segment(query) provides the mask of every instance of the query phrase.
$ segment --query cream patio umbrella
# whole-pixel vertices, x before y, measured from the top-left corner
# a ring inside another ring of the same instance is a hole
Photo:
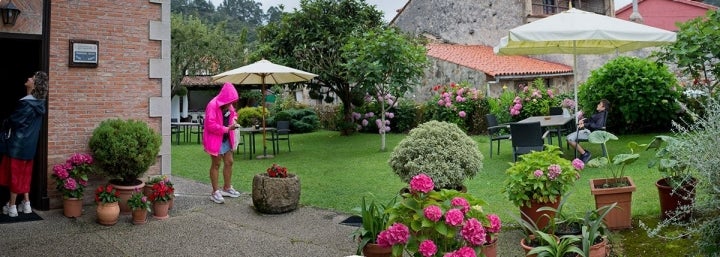
[[[494,52],[499,55],[529,55],[552,54],[573,54],[574,92],[574,99],[577,103],[577,77],[576,66],[578,54],[603,54],[624,52],[654,46],[669,44],[676,41],[676,34],[673,32],[628,21],[571,8],[570,10],[557,14],[511,29],[506,37],[502,38],[499,45],[494,48]],[[577,114],[577,104],[574,110]]]
[[[267,155],[266,138],[265,107],[264,103],[266,95],[265,84],[280,84],[298,82],[308,81],[317,76],[317,75],[285,66],[279,65],[263,59],[254,63],[244,66],[212,76],[212,82],[229,82],[234,84],[249,85],[261,85],[262,97],[262,104],[263,150],[263,158],[269,158],[273,156]]]

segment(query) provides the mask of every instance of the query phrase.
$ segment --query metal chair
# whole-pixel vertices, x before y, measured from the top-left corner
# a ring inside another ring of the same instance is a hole
[[[203,142],[201,141],[204,128],[204,118],[203,116],[199,116],[197,119],[199,126],[192,126],[189,133],[191,134],[189,135],[196,135],[197,141],[199,143]]]
[[[179,120],[175,118],[171,118],[171,144],[172,142],[172,136],[174,135],[176,139],[176,143],[179,144],[180,144],[180,136],[182,133],[183,132],[180,126],[172,124],[173,123],[178,123],[179,121]]]
[[[535,151],[540,151],[544,150],[544,141],[549,132],[548,130],[544,132],[539,122],[526,122],[522,123],[511,123],[510,126],[511,139],[513,150],[513,161],[516,162],[518,156]]]
[[[288,149],[289,153],[291,151],[290,144],[290,121],[277,121],[276,124],[276,130],[272,133],[271,137],[272,138],[266,139],[272,141],[273,145],[273,150],[277,149],[277,153],[273,153],[275,154],[279,153],[279,141],[281,140],[285,140],[287,141]]]
[[[510,135],[505,133],[509,127],[507,124],[501,124],[503,125],[498,124],[496,116],[493,114],[486,114],[486,120],[488,128],[488,134],[490,142],[490,158],[492,158],[493,152],[493,142],[497,140],[497,153],[499,156],[500,146],[501,140],[506,140],[510,139]]]
[[[606,131],[607,117],[609,114],[606,112],[603,118],[603,126],[595,130],[601,130]],[[607,157],[607,151],[604,144],[601,144],[601,147],[603,154],[604,157]],[[581,139],[577,137],[576,138],[575,142],[578,144],[581,142],[587,142],[590,140],[586,139]],[[578,154],[577,148],[575,148],[574,151],[574,157],[577,158],[577,154]],[[576,136],[579,136],[579,133],[576,133]],[[577,128],[576,131],[578,131]]]

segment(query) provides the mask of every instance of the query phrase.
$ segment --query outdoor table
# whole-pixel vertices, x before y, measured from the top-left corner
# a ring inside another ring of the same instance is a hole
[[[175,126],[178,127],[182,136],[186,142],[189,142],[190,138],[190,132],[194,127],[198,127],[199,130],[200,123],[194,122],[171,122],[171,126]],[[178,139],[178,144],[180,144],[180,142]]]
[[[548,115],[546,116],[535,116],[529,117],[523,120],[519,121],[519,123],[540,122],[541,127],[546,128],[555,128],[559,129],[560,127],[564,126],[569,122],[573,120],[573,116],[557,115]],[[558,132],[558,144],[562,149],[562,137]],[[552,144],[552,135],[548,139],[550,144]]]
[[[262,134],[263,130],[263,128],[248,127],[246,128],[238,128],[239,132],[244,134],[248,134],[248,141],[250,154],[249,155],[249,159],[252,159],[253,155],[255,152],[255,135],[258,134]],[[272,136],[272,135],[276,129],[277,128],[271,127],[265,127],[266,137],[268,136]],[[273,154],[275,154],[276,148],[275,150],[275,145],[273,142]],[[262,154],[266,154],[265,152]]]

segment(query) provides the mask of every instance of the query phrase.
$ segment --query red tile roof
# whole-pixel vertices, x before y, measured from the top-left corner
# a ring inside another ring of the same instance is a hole
[[[545,61],[524,56],[500,56],[495,54],[492,47],[479,45],[430,44],[427,47],[429,56],[480,71],[494,77],[501,76],[521,76],[532,75],[563,74],[572,73],[572,67],[567,65]]]

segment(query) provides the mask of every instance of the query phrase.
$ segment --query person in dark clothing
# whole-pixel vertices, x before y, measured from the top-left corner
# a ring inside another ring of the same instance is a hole
[[[596,113],[589,118],[580,119],[578,123],[578,131],[574,132],[570,134],[566,137],[568,144],[575,149],[581,154],[580,158],[585,164],[589,161],[591,157],[591,153],[582,148],[582,147],[577,141],[583,140],[587,140],[590,133],[595,130],[605,127],[605,123],[607,116],[607,110],[609,109],[610,105],[609,101],[605,99],[601,99],[596,108]]]
[[[29,194],[34,160],[44,115],[46,111],[46,98],[48,90],[48,75],[44,72],[38,71],[26,81],[25,86],[28,94],[20,99],[16,109],[5,122],[11,130],[10,136],[5,142],[4,152],[0,166],[0,186],[7,186],[10,190],[10,200],[3,207],[3,213],[13,217],[18,216],[18,212],[31,213],[32,211],[29,199]],[[21,194],[25,197],[21,204],[15,205],[17,194]]]

